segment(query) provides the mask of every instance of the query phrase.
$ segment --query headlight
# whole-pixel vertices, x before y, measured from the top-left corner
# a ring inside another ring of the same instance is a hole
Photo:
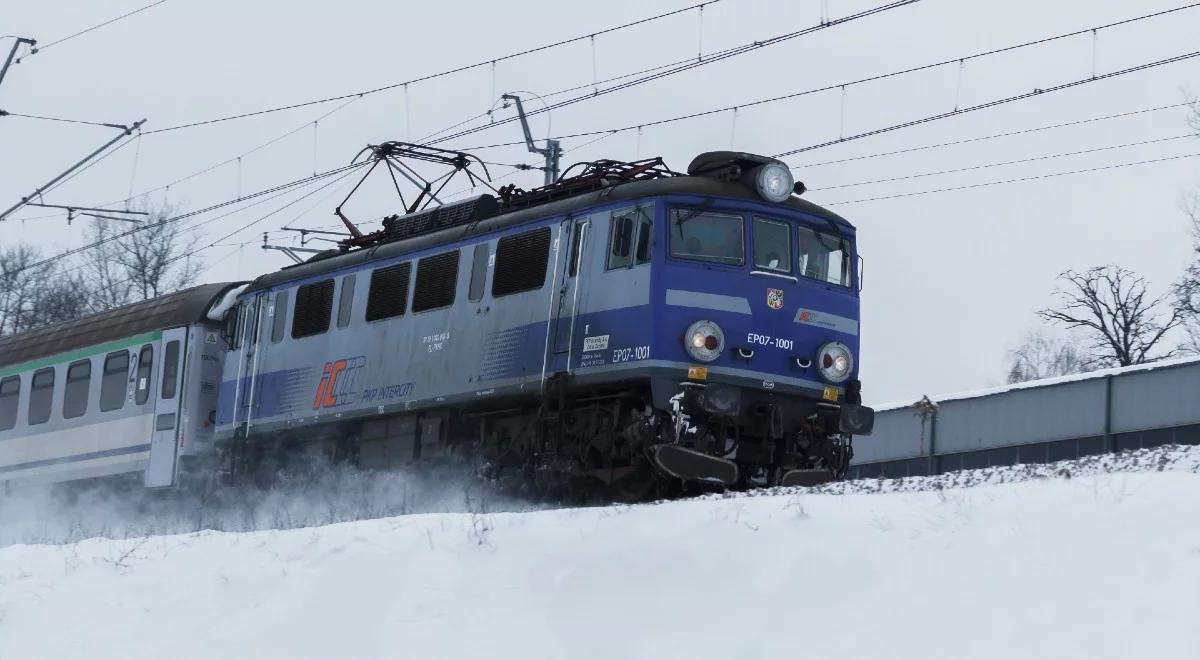
[[[717,359],[725,347],[724,334],[720,327],[712,321],[702,320],[693,323],[689,326],[684,336],[684,342],[686,350],[691,357],[701,362],[711,362]]]
[[[772,162],[760,167],[755,178],[758,194],[768,201],[777,203],[786,201],[793,192],[794,184],[794,179],[788,167],[782,163]]]
[[[848,379],[853,369],[853,357],[849,348],[840,342],[829,342],[820,348],[817,355],[816,364],[821,375],[828,381],[834,383],[839,383]]]

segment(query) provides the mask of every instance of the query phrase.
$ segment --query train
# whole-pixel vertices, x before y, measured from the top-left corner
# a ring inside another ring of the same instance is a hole
[[[859,366],[861,260],[852,223],[805,199],[786,164],[768,157],[729,151],[701,153],[683,173],[669,170],[661,160],[584,162],[580,172],[529,192],[509,188],[390,216],[381,230],[250,281],[207,284],[54,326],[0,338],[0,480],[7,484],[125,477],[149,488],[177,488],[191,480],[268,474],[298,455],[318,455],[367,469],[413,468],[450,461],[469,461],[483,477],[545,494],[592,490],[630,501],[661,494],[666,484],[716,488],[809,485],[843,477],[853,455],[853,437],[870,433],[875,412],[863,405]]]

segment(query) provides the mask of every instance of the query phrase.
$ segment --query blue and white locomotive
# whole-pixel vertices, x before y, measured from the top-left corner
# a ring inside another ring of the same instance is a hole
[[[639,497],[664,476],[729,486],[808,484],[841,476],[851,457],[850,435],[870,432],[874,412],[862,406],[857,371],[859,305],[854,226],[835,214],[800,199],[788,168],[779,161],[743,153],[715,152],[696,157],[685,176],[668,170],[659,161],[587,163],[582,173],[528,193],[481,196],[390,219],[372,240],[258,278],[241,292],[232,314],[216,423],[216,441],[229,447],[235,464],[253,466],[290,449],[319,445],[362,466],[388,466],[455,456],[477,456],[494,475],[549,487],[574,482],[609,484],[621,496]]]
[[[308,261],[246,282],[207,285],[57,326],[0,339],[0,482],[134,476],[147,486],[176,486],[191,475],[262,473],[297,452],[317,451],[368,469],[469,459],[495,478],[558,493],[562,487],[605,488],[619,498],[651,496],[662,484],[696,483],[731,487],[808,484],[842,476],[850,460],[852,435],[870,433],[874,412],[862,405],[858,378],[859,288],[854,226],[805,199],[784,163],[751,154],[715,151],[695,158],[684,175],[667,169],[660,160],[587,162],[580,173],[528,192],[508,187],[456,203],[418,208],[440,191],[427,184],[406,214],[385,219],[383,230],[364,237],[347,221],[354,238]],[[387,142],[373,149],[379,159],[404,152],[465,168],[469,155]]]

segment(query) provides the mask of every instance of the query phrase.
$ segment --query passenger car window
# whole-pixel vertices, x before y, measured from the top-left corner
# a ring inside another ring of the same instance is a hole
[[[179,367],[180,343],[178,340],[167,342],[164,352],[164,358],[163,381],[161,387],[161,399],[168,400],[174,398],[176,393]]]
[[[137,379],[135,393],[135,405],[143,405],[148,401],[151,381],[153,362],[153,347],[150,345],[144,345],[139,354],[137,369]]]
[[[334,286],[334,280],[331,279],[301,286],[297,289],[297,293],[292,325],[291,336],[295,339],[321,334],[327,331],[331,321]]]
[[[407,298],[411,267],[411,262],[378,269],[372,272],[365,319],[369,322],[403,315],[407,308]]]
[[[800,273],[805,277],[843,286],[850,286],[850,252],[849,243],[846,239],[801,227],[798,231],[799,259]]]
[[[14,376],[0,380],[0,431],[9,430],[15,427],[19,408],[20,376]]]
[[[687,259],[735,265],[743,265],[745,261],[743,218],[739,215],[704,211],[700,209],[672,209],[670,219],[670,247],[672,256]]]
[[[753,219],[753,255],[755,269],[789,274],[792,270],[792,262],[790,254],[790,226],[786,223],[758,218]]]
[[[46,368],[34,372],[31,384],[30,398],[28,414],[28,424],[35,425],[44,423],[49,420],[51,409],[55,375],[54,368]]]
[[[343,276],[339,298],[339,306],[337,323],[337,327],[343,328],[348,326],[351,318],[353,304],[356,276],[353,274]]]
[[[485,288],[487,268],[490,255],[489,245],[485,243],[474,246],[474,250],[471,277],[469,285],[469,301],[474,302],[482,298]]]
[[[449,306],[453,304],[456,292],[459,258],[459,250],[448,252],[419,259],[412,305],[413,312],[420,312]]]
[[[79,417],[86,413],[90,383],[91,367],[91,360],[81,360],[70,364],[68,368],[64,393],[63,410],[63,419],[69,419]]]
[[[108,354],[105,359],[101,385],[100,410],[105,412],[122,408],[126,398],[129,369],[129,353],[125,350]]]
[[[498,297],[542,288],[545,281],[551,236],[551,231],[548,226],[514,235],[506,236],[498,241],[492,288],[492,296]]]

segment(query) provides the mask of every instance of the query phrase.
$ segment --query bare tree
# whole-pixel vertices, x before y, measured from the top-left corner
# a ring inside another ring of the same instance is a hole
[[[35,248],[22,243],[0,250],[0,335],[16,333],[75,318],[87,312],[90,307],[91,292],[87,282],[57,262],[35,265],[43,255]]]
[[[1188,337],[1183,347],[1186,352],[1200,353],[1200,193],[1195,193],[1185,200],[1183,206],[1190,220],[1193,245],[1192,259],[1183,274],[1174,286],[1175,304],[1183,318],[1183,325]],[[1200,127],[1200,114],[1196,122]]]
[[[1087,361],[1088,367],[1125,366],[1144,363],[1173,355],[1175,350],[1152,354],[1169,332],[1184,321],[1182,309],[1168,305],[1168,295],[1150,297],[1145,279],[1126,269],[1115,265],[1105,265],[1080,272],[1069,270],[1058,276],[1063,283],[1058,290],[1059,303],[1057,307],[1040,310],[1038,314],[1044,319],[1085,333],[1091,343],[1092,353]]]
[[[1089,357],[1076,340],[1068,335],[1055,335],[1040,329],[1028,331],[1019,346],[1009,352],[1008,383],[1015,383],[1067,375],[1089,371]]]
[[[199,234],[175,222],[166,222],[175,212],[170,206],[146,209],[149,214],[138,231],[128,232],[126,226],[113,226],[110,221],[98,219],[91,224],[89,242],[101,244],[89,253],[85,266],[89,282],[97,294],[92,303],[93,310],[98,311],[167,294],[189,286],[197,281],[203,266],[202,261],[194,255],[200,241]]]

